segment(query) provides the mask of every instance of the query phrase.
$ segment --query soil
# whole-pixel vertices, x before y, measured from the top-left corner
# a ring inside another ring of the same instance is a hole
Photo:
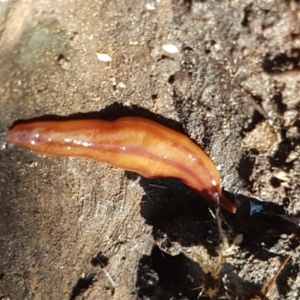
[[[295,0],[240,0],[222,1],[180,0],[110,1],[0,0],[0,291],[0,299],[268,299],[300,299],[300,222],[300,12],[300,2]],[[7,130],[14,122],[39,117],[55,118],[65,116],[72,118],[96,117],[112,120],[125,115],[146,117],[183,132],[200,145],[213,160],[221,174],[223,188],[238,208],[236,215],[216,210],[178,180],[169,178],[150,180],[111,166],[83,159],[43,157],[5,142]]]

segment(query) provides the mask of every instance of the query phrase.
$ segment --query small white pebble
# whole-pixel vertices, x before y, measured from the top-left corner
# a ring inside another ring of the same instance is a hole
[[[122,82],[120,82],[116,85],[120,88],[126,88],[126,85]]]
[[[102,61],[103,62],[109,62],[113,59],[107,54],[103,53],[96,53],[98,60]]]
[[[289,174],[281,170],[278,170],[274,172],[274,176],[278,179],[282,181],[289,182],[290,180]]]
[[[26,166],[30,168],[36,167],[38,164],[37,162],[31,162],[29,163],[25,163]]]
[[[217,51],[221,49],[222,48],[220,44],[216,43],[214,46],[214,47]]]
[[[169,54],[174,54],[179,52],[179,50],[175,45],[171,44],[166,44],[162,46],[162,49],[166,52],[171,53]]]
[[[155,6],[151,3],[146,3],[145,7],[146,7],[147,10],[155,10]]]

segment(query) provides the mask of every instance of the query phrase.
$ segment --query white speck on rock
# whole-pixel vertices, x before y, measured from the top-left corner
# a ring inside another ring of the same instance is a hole
[[[147,10],[155,10],[156,9],[153,3],[146,3],[145,7],[146,7]]]
[[[122,88],[126,88],[126,86],[123,82],[119,82],[117,85],[118,87],[124,89]]]
[[[107,54],[103,53],[96,53],[98,60],[102,61],[103,62],[109,62],[113,59]]]
[[[178,53],[179,51],[179,50],[175,45],[171,44],[166,44],[162,46],[162,49],[166,52],[172,54]]]

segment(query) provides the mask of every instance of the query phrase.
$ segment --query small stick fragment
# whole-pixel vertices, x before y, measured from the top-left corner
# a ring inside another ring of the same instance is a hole
[[[104,273],[110,283],[112,287],[112,292],[114,293],[116,286],[115,282],[114,282],[109,273],[105,270],[105,266],[106,266],[97,256],[96,259],[99,263],[101,267],[101,269]]]
[[[267,295],[275,281],[284,267],[290,259],[292,255],[290,254],[288,255],[287,255],[281,264],[279,268],[275,274],[269,281],[262,289],[261,291],[263,295],[264,295],[262,300],[264,300],[267,296]]]
[[[164,189],[168,188],[165,186],[153,184],[149,184],[149,186],[155,187],[163,189]]]

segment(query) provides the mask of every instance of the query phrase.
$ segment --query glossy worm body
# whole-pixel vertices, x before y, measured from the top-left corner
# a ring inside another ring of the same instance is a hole
[[[135,117],[123,117],[113,121],[106,121],[97,119],[65,121],[35,121],[16,125],[8,132],[7,140],[12,143],[29,149],[39,154],[53,156],[78,157],[88,158],[100,162],[105,162],[129,171],[133,171],[147,178],[153,178],[170,177],[177,178],[196,191],[209,202],[219,205],[228,211],[234,213],[237,209],[222,193],[221,188],[220,175],[212,161],[199,146],[183,134],[147,119]]]

